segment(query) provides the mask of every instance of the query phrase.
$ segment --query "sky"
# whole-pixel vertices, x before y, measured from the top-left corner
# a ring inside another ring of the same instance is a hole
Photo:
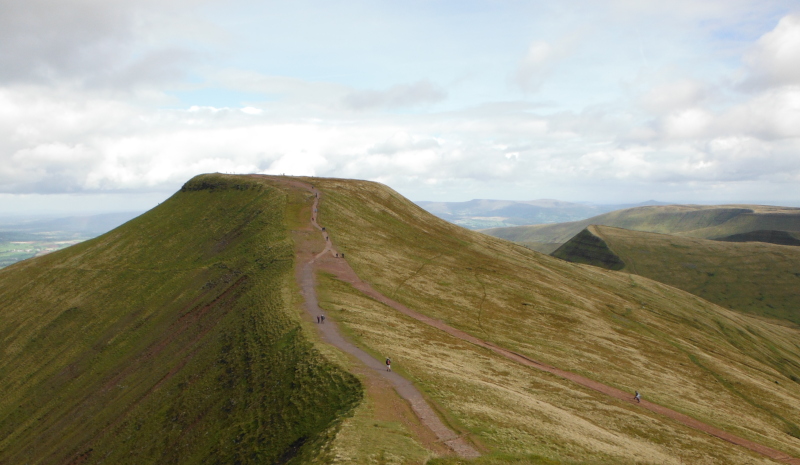
[[[764,203],[800,206],[800,4],[797,0],[549,1],[493,0],[326,1],[184,0],[0,0],[0,214],[146,210],[168,197],[194,175],[211,172],[286,174],[365,179],[383,182],[413,200],[462,201],[478,198],[525,200],[545,198],[591,203],[636,203],[652,199],[680,203]]]

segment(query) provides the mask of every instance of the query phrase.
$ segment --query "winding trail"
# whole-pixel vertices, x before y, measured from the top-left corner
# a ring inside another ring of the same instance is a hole
[[[325,265],[325,269],[334,273],[338,279],[351,285],[366,295],[416,320],[443,331],[455,337],[491,351],[519,364],[551,373],[596,391],[662,415],[682,424],[760,454],[776,461],[794,465],[800,465],[800,459],[791,456],[786,453],[730,433],[668,408],[645,400],[637,404],[630,393],[611,387],[589,378],[542,363],[479,338],[415,311],[383,295],[358,277],[354,271],[344,259],[339,258]],[[466,458],[479,457],[478,452],[443,424],[411,382],[392,372],[386,372],[384,365],[343,338],[333,322],[318,325],[324,340],[355,356],[369,367],[379,371],[390,380],[400,395],[409,401],[420,420],[459,455]],[[312,225],[321,231],[326,242],[325,249],[304,265],[301,284],[306,300],[306,307],[313,317],[323,313],[318,305],[314,284],[314,264],[319,259],[328,253],[332,258],[337,254],[326,231],[322,229],[316,221],[317,209],[321,193],[306,182],[293,181],[292,185],[305,188],[316,195],[312,210]]]
[[[474,448],[463,438],[446,426],[426,401],[421,393],[411,382],[394,372],[387,371],[384,364],[348,341],[341,335],[335,322],[326,318],[323,323],[316,325],[324,341],[354,356],[370,369],[374,370],[389,382],[403,399],[407,400],[420,422],[433,432],[440,442],[444,443],[456,454],[463,458],[475,458],[480,456],[479,452]],[[305,299],[306,310],[314,318],[324,314],[319,306],[315,286],[314,273],[318,260],[327,255],[335,257],[336,253],[333,248],[328,235],[316,221],[316,214],[320,193],[311,186],[303,183],[293,182],[294,185],[304,187],[316,195],[312,208],[311,224],[321,232],[325,241],[325,249],[303,264],[300,276],[300,286]],[[337,259],[337,262],[346,263],[343,259]]]

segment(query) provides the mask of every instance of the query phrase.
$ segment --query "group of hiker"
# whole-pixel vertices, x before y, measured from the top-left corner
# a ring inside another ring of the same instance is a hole
[[[386,357],[385,361],[386,371],[390,372],[392,371],[391,366],[392,362],[390,357]],[[636,390],[634,395],[633,400],[640,404],[641,401],[641,394]],[[323,324],[325,320],[325,314],[321,314],[317,316],[317,324]],[[313,209],[312,221],[316,221],[317,208]],[[334,252],[336,258],[344,258],[344,253]],[[325,227],[321,227],[322,232],[326,232],[325,237],[326,241],[330,241]],[[315,192],[315,197],[319,199],[319,194]]]

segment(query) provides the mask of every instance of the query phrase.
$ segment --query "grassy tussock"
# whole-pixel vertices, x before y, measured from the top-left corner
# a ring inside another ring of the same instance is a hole
[[[800,440],[790,434],[800,413],[800,385],[784,375],[780,365],[800,363],[799,331],[734,313],[678,290],[644,278],[567,263],[488,236],[458,228],[433,217],[384,186],[366,182],[313,179],[325,193],[319,219],[361,277],[402,303],[454,326],[534,358],[629,391],[639,390],[649,399],[745,437],[800,456]],[[457,342],[439,341],[435,334],[418,335],[413,324],[361,318],[351,323],[353,334],[368,334],[376,328],[395,328],[400,334],[390,347],[381,345],[380,338],[364,342],[379,354],[389,350],[406,365],[405,358],[426,360],[417,379],[456,419],[494,449],[514,455],[534,454],[559,460],[585,460],[597,452],[636,461],[636,452],[622,452],[640,436],[640,416],[621,412],[614,428],[624,446],[599,446],[603,432],[609,432],[607,411],[595,419],[596,433],[590,434],[575,417],[584,407],[565,404],[563,395],[551,404],[571,415],[550,416],[520,407],[539,403],[549,387],[520,392],[505,402],[507,386],[515,384],[487,368],[503,365],[493,361],[482,367],[470,356],[453,355]],[[725,463],[746,463],[745,456],[725,456],[739,451],[721,452],[715,439],[698,442],[693,449]],[[473,384],[481,380],[493,380],[503,394],[466,404],[447,403],[493,392],[488,386]],[[680,444],[685,431],[651,433],[644,444],[667,442]],[[535,433],[516,434],[514,426],[500,432],[497,425],[522,423],[522,418],[536,425]],[[401,347],[414,347],[417,353],[398,353]],[[653,419],[653,429],[664,427],[662,419]],[[496,371],[514,373],[519,368],[510,366]],[[676,451],[661,452],[675,458]],[[446,360],[454,366],[437,366]]]

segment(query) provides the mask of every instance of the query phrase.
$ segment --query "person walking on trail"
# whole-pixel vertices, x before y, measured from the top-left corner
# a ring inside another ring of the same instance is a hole
[[[640,403],[641,398],[641,394],[637,391],[635,391],[635,393],[634,400],[638,403]]]
[[[323,322],[323,325],[325,320],[325,316],[323,313],[320,317],[321,321],[322,324]]]
[[[387,357],[385,362],[387,369],[387,371],[391,372],[391,359]]]
[[[318,325],[321,321],[321,319],[319,315],[318,315],[316,319],[317,319],[317,323]]]

